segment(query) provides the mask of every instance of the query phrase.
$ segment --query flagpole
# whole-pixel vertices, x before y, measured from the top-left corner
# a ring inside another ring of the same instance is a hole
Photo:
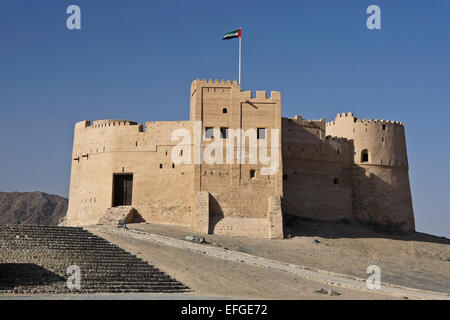
[[[238,84],[241,85],[241,58],[242,52],[241,39],[241,35],[239,38],[239,77]],[[240,31],[242,31],[241,29],[240,27]]]

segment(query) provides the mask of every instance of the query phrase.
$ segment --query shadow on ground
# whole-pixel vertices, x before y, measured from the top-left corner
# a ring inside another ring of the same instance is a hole
[[[2,263],[0,266],[0,290],[11,290],[19,286],[38,286],[52,284],[52,283],[65,281],[65,278],[36,264],[30,263]]]
[[[381,238],[408,241],[417,241],[444,244],[450,244],[450,239],[419,232],[409,233],[403,233],[396,230],[390,230],[384,226],[372,225],[363,225],[356,222],[348,221],[343,221],[333,222],[316,220],[304,218],[289,214],[283,214],[284,224],[284,233],[286,238],[300,236],[319,237],[331,239],[346,238]]]

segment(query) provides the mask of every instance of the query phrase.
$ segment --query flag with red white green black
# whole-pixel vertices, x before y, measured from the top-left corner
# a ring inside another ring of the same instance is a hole
[[[224,35],[223,40],[226,40],[236,38],[240,38],[241,36],[241,30],[239,27],[239,29],[229,32]]]

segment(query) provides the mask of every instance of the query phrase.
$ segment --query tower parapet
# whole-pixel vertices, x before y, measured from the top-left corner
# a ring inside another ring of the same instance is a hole
[[[355,148],[354,161],[357,164],[374,165],[391,166],[408,168],[408,164],[404,126],[403,122],[373,119],[361,119],[357,118],[351,113],[343,113],[337,115],[335,120],[327,123],[326,128],[327,135],[343,137],[349,139],[353,139]]]

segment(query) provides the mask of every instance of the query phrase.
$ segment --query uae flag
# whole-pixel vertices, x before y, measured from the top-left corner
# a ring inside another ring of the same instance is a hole
[[[237,29],[237,30],[232,31],[225,34],[223,38],[223,40],[226,40],[236,38],[240,38],[241,36],[241,29]]]

